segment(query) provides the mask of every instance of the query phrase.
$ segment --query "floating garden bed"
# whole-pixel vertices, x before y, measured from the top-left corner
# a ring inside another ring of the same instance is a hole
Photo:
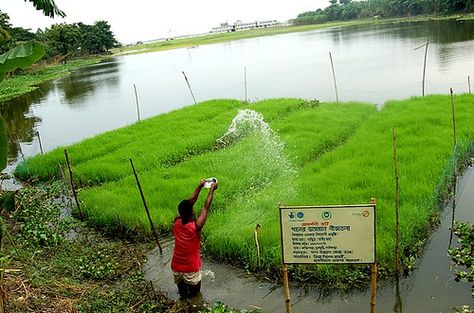
[[[213,257],[240,263],[254,269],[273,270],[281,265],[278,203],[301,205],[368,203],[373,196],[377,201],[377,261],[387,273],[394,270],[395,185],[393,162],[392,128],[396,126],[400,190],[400,220],[402,253],[405,264],[421,247],[449,186],[453,165],[453,133],[450,96],[429,96],[387,102],[379,112],[374,105],[361,103],[322,103],[297,99],[279,99],[248,103],[231,100],[212,100],[155,117],[118,130],[102,134],[67,148],[80,189],[79,198],[87,219],[102,227],[117,231],[150,233],[150,229],[130,165],[129,158],[134,161],[155,226],[163,233],[170,232],[178,201],[189,196],[200,179],[212,176],[219,177],[219,187],[203,235],[204,251]],[[60,177],[59,162],[64,166],[64,148],[59,148],[43,156],[36,156],[19,165],[15,174],[23,179],[34,178],[45,180]],[[458,150],[459,157],[467,156],[474,141],[474,95],[455,96]],[[323,281],[345,281],[354,284],[364,279],[363,270],[356,266],[296,266],[291,268],[293,275]],[[260,259],[255,248],[254,229],[259,223]],[[196,206],[202,206],[203,196]]]

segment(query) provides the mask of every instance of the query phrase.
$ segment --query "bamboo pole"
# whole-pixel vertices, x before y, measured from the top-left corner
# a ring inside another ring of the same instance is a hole
[[[187,84],[189,90],[193,99],[195,105],[197,103],[193,92],[190,84],[186,75],[184,71],[182,71],[182,73]]]
[[[468,91],[470,95],[471,93],[471,87],[470,80],[470,76],[469,74],[467,78],[468,84]]]
[[[247,87],[247,76],[246,67],[244,67],[244,86],[245,98],[245,102],[248,102]]]
[[[161,255],[163,254],[162,248],[159,241],[158,236],[153,223],[144,195],[134,166],[132,159],[130,157],[130,162],[137,184],[142,200],[147,215],[150,223],[151,228],[153,233]]]
[[[455,111],[455,108],[453,92],[452,88],[450,88],[451,101],[452,115],[453,133],[453,139],[455,148],[457,146],[456,131]]]
[[[375,313],[376,298],[377,280],[377,264],[375,259],[374,262],[371,266],[371,279],[370,308],[370,313]],[[371,204],[376,205],[376,200],[375,198],[371,198]]]
[[[292,312],[291,305],[290,291],[289,288],[288,273],[287,264],[283,263],[282,267],[283,277],[284,294],[285,298],[285,303],[286,313],[290,313]]]
[[[256,224],[256,226],[254,232],[254,238],[255,240],[257,253],[257,257],[258,267],[260,267],[260,262],[261,256],[260,251],[260,247],[258,239],[258,232],[261,226],[260,224]]]
[[[457,144],[456,127],[455,108],[454,97],[452,88],[450,88],[451,105],[452,113],[453,136],[453,178],[454,182],[453,187],[453,202],[452,206],[453,208],[452,212],[451,231],[449,246],[450,247],[451,247],[452,241],[452,236],[453,234],[452,229],[454,224],[455,218],[456,203],[457,171]]]
[[[426,70],[427,56],[429,43],[429,39],[427,39],[427,41],[425,45],[424,61],[423,72],[422,92],[422,96],[426,95],[425,94],[425,86]]]
[[[338,90],[337,85],[335,71],[332,56],[331,52],[329,52],[330,59],[332,71],[334,83],[335,92],[336,96],[336,102],[339,102],[338,94]]]
[[[135,96],[135,99],[137,111],[137,118],[139,122],[141,120],[140,117],[139,100],[138,93],[137,89],[136,84],[133,84]]]
[[[395,191],[395,247],[396,269],[396,275],[397,277],[400,273],[399,250],[399,180],[398,171],[397,150],[396,141],[397,137],[395,124],[392,129],[393,144],[394,154],[394,170],[396,190]]]
[[[73,180],[73,175],[69,160],[67,150],[65,149],[64,151],[68,169],[70,177],[70,179],[71,187],[76,204],[79,211],[79,215],[81,220],[85,217],[84,216],[78,200]]]
[[[37,131],[36,134],[38,138],[40,148],[41,154],[42,155],[44,155],[44,153],[41,139],[39,131]]]

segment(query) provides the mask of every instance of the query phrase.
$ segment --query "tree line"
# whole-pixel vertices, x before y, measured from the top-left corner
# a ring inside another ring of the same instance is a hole
[[[110,26],[107,21],[96,21],[91,26],[80,22],[71,24],[63,23],[55,24],[45,30],[39,29],[35,32],[21,27],[14,27],[10,22],[10,18],[7,13],[0,11],[0,35],[4,39],[0,46],[0,54],[4,53],[14,47],[19,43],[30,41],[35,41],[40,43],[45,47],[46,53],[46,57],[65,56],[84,56],[92,54],[98,54],[107,53],[111,48],[121,45],[115,38]]]
[[[474,12],[474,0],[367,0],[363,1],[341,0],[330,0],[330,5],[324,9],[320,9],[299,14],[293,21],[293,24],[297,25],[314,24],[334,21],[360,19],[376,17],[388,18],[393,17],[406,17],[425,14],[426,15],[432,15],[462,13],[467,13]]]

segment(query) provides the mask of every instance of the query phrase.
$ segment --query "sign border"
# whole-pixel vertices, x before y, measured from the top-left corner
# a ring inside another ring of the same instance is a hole
[[[280,203],[279,205],[280,239],[281,255],[283,264],[319,264],[330,264],[334,265],[341,264],[376,264],[376,252],[377,248],[376,235],[376,203],[362,204],[340,205],[302,205],[298,206],[296,205],[290,206],[286,206]],[[301,263],[293,262],[289,263],[285,262],[284,253],[283,237],[282,216],[282,211],[285,209],[303,209],[322,208],[335,209],[354,208],[358,207],[373,207],[374,215],[373,219],[374,227],[374,243],[373,256],[374,262],[354,263],[348,262],[342,263],[344,262],[333,263],[335,262],[321,262]]]

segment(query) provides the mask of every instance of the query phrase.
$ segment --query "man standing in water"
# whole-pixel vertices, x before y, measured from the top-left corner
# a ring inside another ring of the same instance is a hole
[[[177,285],[180,296],[184,298],[196,296],[200,291],[201,283],[201,269],[200,246],[201,232],[207,218],[209,208],[212,202],[214,193],[218,186],[216,181],[212,182],[204,207],[201,210],[199,216],[195,219],[194,205],[198,198],[201,190],[204,186],[207,180],[202,180],[189,198],[180,202],[178,206],[178,211],[179,215],[175,218],[173,230],[175,241],[174,251],[171,264],[171,268],[174,276],[174,280]]]

